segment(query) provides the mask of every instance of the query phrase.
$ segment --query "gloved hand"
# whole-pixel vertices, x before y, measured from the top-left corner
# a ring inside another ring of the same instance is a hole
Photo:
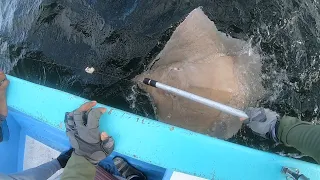
[[[246,114],[250,117],[243,122],[254,132],[262,137],[274,140],[275,142],[279,142],[279,141],[276,135],[276,126],[279,116],[276,112],[269,110],[271,109],[257,108],[251,108],[251,107],[246,110]]]
[[[114,146],[114,142],[113,138],[108,136],[105,131],[100,134],[99,129],[99,120],[101,116],[107,110],[104,108],[97,108],[91,109],[98,103],[94,101],[84,104],[78,109],[71,113],[66,114],[65,122],[67,135],[73,148],[75,149],[75,154],[85,157],[88,161],[95,165],[96,165],[102,160],[112,153]]]
[[[57,159],[61,167],[61,168],[65,168],[66,165],[72,154],[72,152],[75,150],[72,148],[67,151],[62,152],[58,157]]]

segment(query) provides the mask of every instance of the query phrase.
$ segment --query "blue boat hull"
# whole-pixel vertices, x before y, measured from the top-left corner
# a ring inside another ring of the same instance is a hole
[[[234,179],[255,180],[286,179],[285,175],[281,173],[282,167],[290,167],[299,169],[301,172],[311,179],[320,179],[320,167],[317,165],[264,152],[245,147],[196,133],[142,117],[110,107],[100,104],[98,105],[108,108],[107,112],[102,118],[100,125],[101,130],[105,131],[114,137],[116,144],[115,151],[110,158],[103,161],[107,165],[113,156],[124,156],[133,164],[148,175],[149,179],[170,179],[171,171],[177,171],[209,179],[233,180]],[[24,145],[26,135],[30,136],[39,141],[53,148],[61,151],[67,149],[69,146],[68,140],[64,133],[65,129],[63,121],[65,112],[73,110],[88,100],[57,90],[38,85],[13,77],[9,76],[11,83],[8,92],[8,104],[10,108],[9,115],[7,121],[10,136],[6,142],[0,144],[0,172],[7,173],[17,172],[22,170]]]
[[[33,118],[11,108],[10,107],[8,116],[5,126],[4,124],[6,138],[7,140],[0,144],[0,153],[5,156],[0,158],[0,173],[13,173],[18,172],[23,170],[24,154],[25,145],[26,139],[26,135],[50,147],[59,151],[63,151],[69,149],[70,145],[68,139],[65,134],[65,132]],[[113,157],[118,156],[124,157],[127,160],[132,164],[133,164],[140,170],[144,172],[148,178],[152,180],[162,179],[166,171],[166,169],[141,161],[135,159],[115,152],[112,155],[102,161],[100,165],[114,171],[112,159]]]

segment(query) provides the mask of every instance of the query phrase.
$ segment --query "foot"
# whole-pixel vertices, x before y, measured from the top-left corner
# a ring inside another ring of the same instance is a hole
[[[0,72],[0,115],[5,116],[9,115],[8,114],[8,111],[6,97],[6,91],[9,84],[9,80],[7,80],[6,75],[2,72]]]
[[[123,177],[124,177],[128,180],[145,180],[147,179],[144,175],[143,173],[136,169],[126,162],[123,158],[119,157],[115,157],[113,160],[114,163],[117,168],[117,169]]]

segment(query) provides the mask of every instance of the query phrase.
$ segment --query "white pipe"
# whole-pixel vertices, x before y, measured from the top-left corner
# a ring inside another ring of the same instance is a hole
[[[231,115],[246,119],[249,117],[248,116],[245,112],[231,107],[217,102],[211,100],[182,90],[163,84],[151,79],[145,78],[143,82],[148,85],[164,90],[171,93],[179,96],[184,97],[191,100],[205,105],[216,109]]]

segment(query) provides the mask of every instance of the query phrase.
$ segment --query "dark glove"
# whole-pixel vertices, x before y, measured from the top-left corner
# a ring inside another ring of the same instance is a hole
[[[65,168],[66,165],[71,156],[74,149],[72,148],[67,151],[62,152],[58,157],[57,159],[61,167],[61,168]]]
[[[274,140],[275,142],[279,142],[279,141],[276,135],[276,126],[279,116],[276,112],[269,110],[271,109],[257,108],[249,108],[245,111],[249,117],[248,119],[243,122],[254,132],[262,137]]]
[[[96,104],[96,102],[91,102],[84,105],[77,110],[71,113],[67,113],[65,121],[67,135],[69,138],[71,144],[75,151],[74,151],[77,155],[85,157],[88,161],[95,165],[96,165],[102,160],[112,153],[114,146],[114,141],[112,137],[106,137],[106,140],[102,141],[100,136],[101,136],[98,128],[99,126],[99,120],[102,114],[103,114],[99,108],[93,109],[89,109],[83,112],[83,107],[90,103]]]

